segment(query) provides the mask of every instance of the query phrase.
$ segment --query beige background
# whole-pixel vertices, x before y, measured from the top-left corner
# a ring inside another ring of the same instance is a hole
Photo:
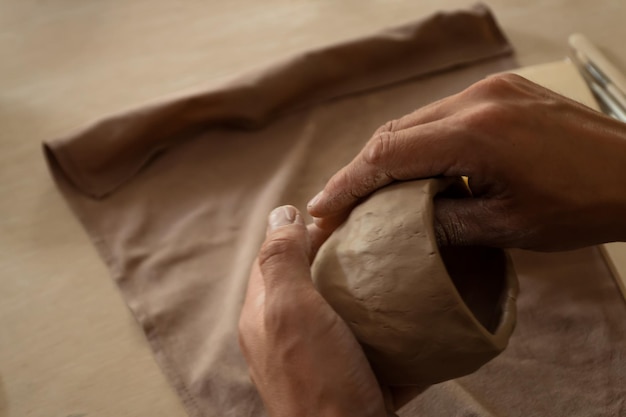
[[[411,20],[438,9],[469,6],[469,1],[361,0],[232,0],[228,1],[166,0],[0,0],[0,416],[76,417],[81,416],[186,416],[181,405],[153,360],[147,344],[90,242],[49,179],[40,148],[41,141],[63,135],[95,118],[203,84],[302,49],[358,35]],[[620,68],[625,69],[626,3],[622,0],[501,0],[488,2],[517,51],[519,64],[526,65],[559,59],[565,55],[567,35],[578,30],[588,35]]]

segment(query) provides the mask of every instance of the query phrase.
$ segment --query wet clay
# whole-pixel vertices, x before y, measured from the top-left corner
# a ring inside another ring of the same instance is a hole
[[[434,234],[433,219],[433,199],[437,196],[469,197],[461,179],[426,179],[392,184],[376,192],[354,209],[345,223],[336,230],[320,249],[312,267],[314,282],[319,291],[350,327],[361,344],[377,377],[383,384],[427,386],[471,373],[500,353],[506,346],[514,327],[517,280],[507,254],[503,250],[480,247],[438,247]]]

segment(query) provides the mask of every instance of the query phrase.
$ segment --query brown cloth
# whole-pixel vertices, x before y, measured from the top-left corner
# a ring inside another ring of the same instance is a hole
[[[264,235],[267,213],[277,205],[289,203],[302,208],[336,170],[349,161],[379,125],[442,97],[455,93],[488,74],[512,67],[511,49],[488,10],[482,5],[470,10],[437,14],[421,21],[367,37],[308,52],[241,76],[207,91],[107,118],[68,138],[46,144],[46,154],[57,183],[100,251],[133,314],[142,326],[160,364],[181,397],[190,416],[259,416],[265,414],[237,345],[237,323],[250,267]],[[616,415],[624,411],[622,399],[626,362],[625,307],[607,271],[592,249],[555,257],[526,254],[518,257],[522,291],[519,328],[508,352],[470,377],[433,387],[402,410],[402,415],[577,415]]]

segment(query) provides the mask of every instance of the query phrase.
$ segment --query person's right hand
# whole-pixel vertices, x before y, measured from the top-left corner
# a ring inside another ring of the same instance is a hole
[[[507,74],[490,77],[453,96],[439,101],[380,127],[354,160],[331,178],[321,193],[309,203],[309,211],[321,228],[332,229],[344,220],[354,205],[369,194],[393,181],[440,176],[467,176],[474,197],[459,199],[438,198],[435,205],[438,240],[444,244],[516,247],[540,250],[559,250],[618,240],[626,240],[626,125],[515,75]]]

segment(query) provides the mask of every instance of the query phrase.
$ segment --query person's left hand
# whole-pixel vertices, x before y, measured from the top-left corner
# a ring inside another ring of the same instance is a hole
[[[326,237],[321,230],[313,227],[308,231],[299,212],[292,205],[276,208],[270,215],[266,240],[253,267],[239,324],[240,345],[248,363],[251,378],[258,390],[271,417],[338,416],[385,416],[393,406],[390,399],[387,408],[381,388],[359,344],[346,324],[316,291],[310,274],[310,264],[316,250]]]

